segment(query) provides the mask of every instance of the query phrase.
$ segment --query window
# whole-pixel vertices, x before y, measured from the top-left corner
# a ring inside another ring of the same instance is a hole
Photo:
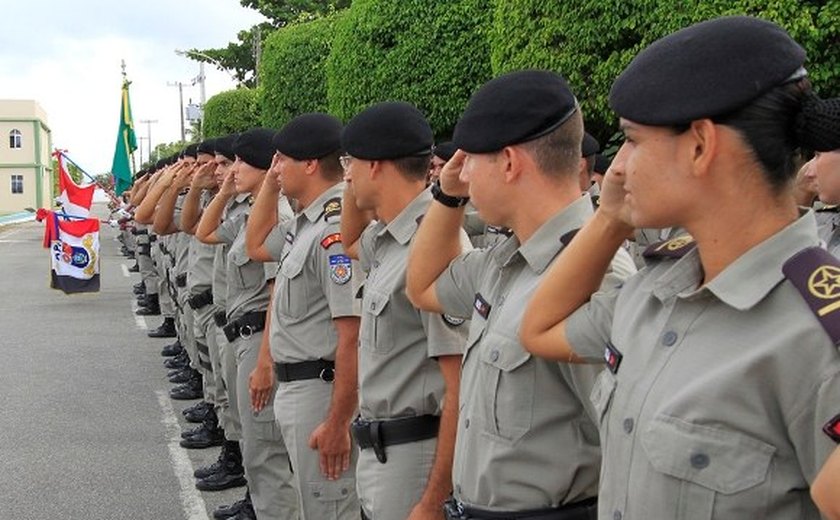
[[[14,194],[23,194],[23,175],[11,175],[11,192]]]
[[[22,147],[22,135],[20,131],[16,129],[12,129],[9,135],[10,143],[10,148],[14,149],[18,149]]]

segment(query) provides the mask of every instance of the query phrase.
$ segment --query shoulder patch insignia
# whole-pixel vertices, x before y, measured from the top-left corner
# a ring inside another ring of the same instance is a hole
[[[840,317],[833,314],[840,309],[840,261],[824,249],[817,247],[811,247],[801,251],[786,261],[782,269],[785,276],[796,287],[829,335],[835,345],[840,344]]]
[[[644,251],[643,256],[647,258],[665,257],[668,258],[680,258],[697,246],[693,238],[689,235],[683,235],[661,242],[655,243],[651,245]]]
[[[348,256],[341,254],[337,255],[329,255],[329,263],[330,277],[333,282],[339,285],[342,285],[348,282],[352,276],[352,265],[351,260]]]
[[[324,211],[324,220],[326,221],[333,217],[339,216],[341,213],[341,198],[336,197],[331,199],[324,203],[323,209]]]
[[[321,241],[321,245],[324,249],[328,249],[331,246],[336,243],[341,243],[341,233],[334,233],[327,236]]]
[[[443,321],[448,325],[452,327],[457,327],[464,324],[466,320],[461,318],[456,317],[448,314],[441,314]]]

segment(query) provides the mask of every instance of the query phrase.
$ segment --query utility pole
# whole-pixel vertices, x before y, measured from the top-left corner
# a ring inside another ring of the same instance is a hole
[[[146,138],[148,142],[148,161],[151,161],[151,153],[153,149],[151,137],[151,124],[155,124],[158,123],[158,120],[151,120],[145,119],[147,120],[140,120],[140,124],[147,124],[147,136]],[[141,155],[141,161],[142,159],[142,153]]]
[[[177,86],[179,90],[179,115],[181,134],[181,141],[185,143],[186,139],[184,117],[183,92],[184,83],[180,81],[176,82],[168,82],[167,85],[173,87]]]
[[[143,142],[147,140],[147,137],[143,136],[137,136],[139,154],[140,156],[140,160],[141,166],[143,163]]]

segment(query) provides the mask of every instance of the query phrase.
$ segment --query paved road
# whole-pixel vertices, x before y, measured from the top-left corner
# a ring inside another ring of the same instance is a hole
[[[176,446],[181,428],[191,428],[179,412],[193,402],[170,401],[165,392],[170,388],[158,351],[168,341],[148,339],[141,327],[156,327],[161,320],[157,317],[135,320],[130,286],[139,280],[137,274],[126,276],[123,265],[131,265],[120,254],[115,230],[103,225],[101,236],[101,293],[69,296],[49,288],[49,258],[41,245],[42,225],[35,222],[0,228],[0,519],[35,520],[187,519],[205,520],[217,505],[241,498],[244,488],[217,493],[199,493],[193,488],[192,468],[214,461],[219,448],[187,451]]]

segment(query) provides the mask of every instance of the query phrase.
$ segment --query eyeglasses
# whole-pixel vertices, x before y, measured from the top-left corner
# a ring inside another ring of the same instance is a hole
[[[351,164],[353,157],[347,154],[346,154],[339,156],[339,161],[341,166],[343,170],[347,171],[349,168]]]

